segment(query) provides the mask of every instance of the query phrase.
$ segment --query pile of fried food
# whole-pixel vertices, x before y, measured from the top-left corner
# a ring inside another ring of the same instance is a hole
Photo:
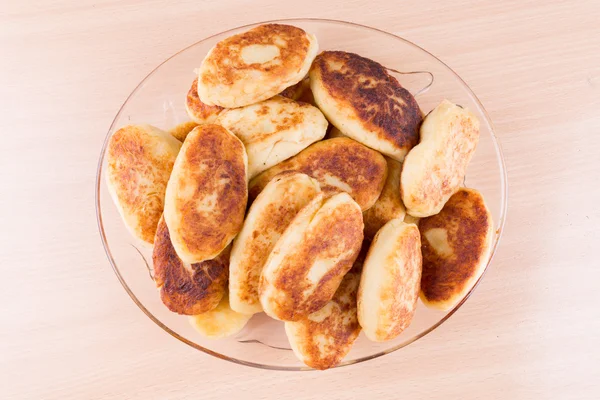
[[[368,339],[379,342],[395,338],[411,323],[419,295],[426,306],[444,310],[454,307],[474,285],[488,262],[494,232],[492,218],[479,191],[460,187],[479,138],[479,121],[471,112],[445,99],[425,117],[411,94],[379,63],[352,53],[340,51],[318,51],[317,37],[291,25],[265,24],[217,42],[202,62],[186,98],[186,109],[191,120],[167,132],[148,125],[125,126],[112,135],[108,148],[107,184],[126,226],[136,237],[153,246],[154,278],[164,304],[173,312],[189,316],[191,324],[203,335],[214,338],[236,335],[255,312],[283,321],[292,350],[303,363],[319,370],[340,364],[362,329]]]

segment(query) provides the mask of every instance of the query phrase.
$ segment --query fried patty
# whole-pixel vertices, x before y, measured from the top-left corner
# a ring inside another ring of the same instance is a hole
[[[387,166],[385,158],[377,152],[349,138],[335,138],[315,143],[293,157],[276,165],[262,173],[250,181],[249,190],[250,199],[255,198],[272,178],[283,171],[295,171],[304,173],[316,179],[320,184],[323,191],[327,193],[348,192],[363,210],[370,208],[378,198],[383,188],[387,174]]]
[[[195,263],[214,258],[229,244],[242,227],[247,201],[247,158],[244,146],[238,138],[222,126],[210,124],[203,124],[195,128],[187,137],[176,160],[167,187],[165,198],[164,217],[170,232],[172,243],[180,258],[187,263]]]
[[[288,226],[272,250],[263,268],[259,285],[259,298],[265,312],[273,318],[286,321],[296,321],[322,308],[334,295],[343,277],[351,268],[359,253],[363,239],[363,231],[362,214],[358,205],[347,193],[339,193],[327,199],[321,192],[300,211]]]
[[[272,97],[287,88],[301,81],[306,75],[318,51],[316,36],[307,34],[304,30],[293,26],[277,24],[264,24],[222,40],[211,49],[199,68],[198,93],[203,103],[228,108],[240,107],[256,103]]]
[[[185,106],[186,106],[186,111],[191,120],[198,124],[209,123],[213,123],[223,108],[223,107],[212,105],[208,105],[201,101],[198,95],[198,77],[193,82],[187,94]]]
[[[346,135],[398,161],[402,161],[410,149],[418,143],[420,125],[422,118],[422,113],[415,99],[381,64],[356,54],[340,51],[324,51],[316,57],[310,72],[311,89],[316,102],[331,123]]]
[[[129,125],[118,130],[110,138],[107,150],[107,168],[106,181],[111,195],[126,226],[133,235],[149,245],[153,243],[157,225],[163,211],[166,187],[175,161],[181,146],[180,142],[168,133],[149,125]]]
[[[309,367],[322,370],[327,369],[339,364],[351,349],[361,330],[357,317],[357,293],[360,280],[360,273],[349,272],[344,277],[333,298],[321,309],[295,322],[285,322],[285,328],[286,334],[293,350],[297,357]]]
[[[311,144],[323,138],[327,130],[328,122],[318,108],[305,103],[300,103],[282,96],[276,96],[270,99],[248,106],[223,111],[217,119],[216,123],[228,129],[238,137],[244,143],[248,156],[248,171],[250,179],[271,167],[297,154]]]
[[[318,182],[305,174],[288,171],[278,175],[269,183],[252,204],[248,212],[242,229],[234,241],[230,261],[230,271],[229,288],[231,309],[241,313],[252,314],[262,311],[258,294],[258,287],[261,273],[264,265],[275,244],[292,220],[302,208],[321,191]]]
[[[415,217],[425,217],[437,214],[442,208],[451,195],[456,192],[463,183],[467,167],[475,151],[479,138],[479,122],[476,116],[468,110],[445,100],[426,116],[421,128],[421,142],[410,151],[403,164],[401,179],[401,193],[403,201],[408,213]]]
[[[494,234],[494,224],[490,213],[486,206],[482,195],[477,191],[473,189],[462,188],[449,199],[439,214],[421,219],[419,225],[422,240],[423,272],[421,283],[421,297],[424,303],[431,307],[444,310],[450,309],[460,302],[475,284],[485,269],[490,255]]]
[[[393,339],[402,333],[410,324],[413,318],[419,296],[422,262],[420,247],[420,237],[418,228],[412,224],[407,224],[399,219],[393,219],[385,224],[378,232],[374,238],[364,263],[358,295],[358,318],[365,334],[370,340],[379,342]]]
[[[219,303],[227,288],[230,246],[214,259],[192,264],[185,263],[179,258],[172,245],[168,228],[162,217],[157,228],[153,252],[154,278],[156,284],[160,291],[161,299],[168,309],[179,314],[190,315],[200,314],[214,309]]]

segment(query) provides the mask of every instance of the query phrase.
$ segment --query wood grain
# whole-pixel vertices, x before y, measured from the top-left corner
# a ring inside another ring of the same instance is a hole
[[[306,399],[322,398],[533,399],[588,399],[600,397],[599,302],[600,262],[596,254],[600,243],[600,51],[600,4],[597,0],[565,1],[354,1],[350,0],[279,2],[241,0],[168,2],[128,0],[3,2],[0,8],[0,131],[3,141],[0,150],[1,213],[0,266],[5,280],[0,295],[0,385],[3,399],[88,399],[283,398]],[[231,364],[200,353],[169,337],[134,306],[110,269],[97,233],[93,198],[96,163],[105,134],[116,111],[136,84],[153,68],[176,51],[204,37],[232,27],[266,19],[306,16],[341,19],[370,25],[403,36],[440,57],[467,81],[489,111],[506,154],[510,194],[508,220],[498,255],[479,289],[461,310],[433,334],[396,353],[363,364],[320,373],[268,372]]]

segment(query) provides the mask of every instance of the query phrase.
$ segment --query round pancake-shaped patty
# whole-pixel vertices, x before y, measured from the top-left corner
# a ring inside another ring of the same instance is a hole
[[[248,212],[242,229],[234,241],[230,259],[230,271],[229,288],[231,309],[246,314],[253,314],[262,311],[258,294],[258,287],[261,273],[263,266],[275,244],[289,224],[301,209],[321,191],[317,181],[305,174],[289,171],[278,175],[270,181],[252,204]]]
[[[385,184],[381,193],[374,205],[363,213],[363,217],[365,226],[365,236],[372,239],[381,227],[390,220],[395,218],[404,219],[406,212],[400,194],[400,179],[402,164],[390,158],[386,158],[388,168],[388,172]]]
[[[475,284],[483,272],[489,260],[494,234],[494,225],[491,215],[484,202],[482,195],[474,189],[462,188],[451,197],[439,214],[421,219],[419,223],[419,229],[421,234],[423,261],[423,273],[421,283],[421,298],[426,305],[438,309],[447,310],[452,308],[462,300]]]
[[[180,258],[186,263],[195,263],[214,258],[229,244],[242,227],[247,201],[247,156],[242,142],[234,135],[222,126],[211,124],[203,124],[195,128],[187,137],[176,160],[166,189],[164,215],[170,234],[172,243]]]
[[[349,138],[335,138],[315,143],[293,157],[274,166],[252,179],[249,186],[249,193],[250,199],[255,198],[271,179],[278,174],[285,171],[295,171],[304,173],[316,179],[320,184],[323,191],[327,193],[333,193],[342,191],[350,194],[363,210],[370,208],[375,202],[381,193],[387,174],[387,165],[384,157],[377,152]]]
[[[223,107],[212,105],[208,105],[201,101],[198,95],[198,78],[195,78],[188,92],[185,105],[187,113],[191,120],[198,124],[209,123],[213,123],[219,114],[223,109]]]
[[[160,291],[161,300],[173,312],[186,315],[194,315],[203,313],[213,309],[218,305],[227,288],[227,283],[230,247],[228,247],[215,258],[191,265],[183,262],[178,256],[172,245],[168,228],[162,217],[157,228],[153,252],[154,280]]]
[[[157,225],[162,214],[166,188],[177,155],[181,146],[180,142],[169,134],[159,129],[149,125],[130,125],[120,129],[111,136],[106,153],[107,163],[106,181],[110,193],[126,226],[133,235],[148,244],[153,243]]]
[[[228,129],[238,137],[244,144],[248,157],[248,173],[250,179],[271,167],[297,154],[311,144],[323,138],[327,130],[328,122],[319,109],[306,103],[300,103],[282,96],[276,96],[270,99],[251,105],[234,109],[224,110],[217,119],[216,123]]]
[[[247,315],[236,312],[230,308],[229,299],[226,292],[216,308],[202,314],[190,316],[189,321],[193,328],[203,336],[212,339],[218,339],[232,336],[240,332],[245,326],[251,317],[251,315]]]
[[[422,114],[415,99],[381,64],[353,53],[338,51],[324,51],[316,57],[310,72],[311,89],[317,104],[331,123],[337,127],[342,133],[398,161],[402,161],[410,149],[417,144]]]
[[[419,296],[422,262],[420,247],[420,237],[418,228],[414,225],[405,223],[399,219],[393,219],[385,224],[377,233],[372,243],[363,266],[358,296],[358,318],[365,334],[370,340],[379,342],[393,339],[409,326],[414,314]]]
[[[363,238],[362,214],[358,205],[347,193],[339,193],[327,199],[321,192],[300,211],[288,226],[273,248],[262,270],[259,286],[259,298],[265,313],[273,318],[286,321],[296,321],[322,308],[334,295],[343,277],[351,268],[359,253]]]
[[[304,30],[293,26],[276,24],[264,24],[225,39],[218,43],[211,49],[199,68],[198,93],[203,103],[228,108],[234,108],[249,105],[272,97],[287,88],[301,81],[306,75],[318,51],[316,36],[307,34]]]
[[[470,111],[445,100],[427,115],[421,127],[421,139],[419,144],[411,150],[404,162],[401,177],[401,195],[408,213],[416,217],[425,217],[437,214],[442,208],[451,195],[456,192],[463,183],[467,167],[475,151],[479,138],[479,120]]]
[[[357,317],[357,293],[360,280],[360,273],[349,272],[344,277],[333,298],[321,309],[295,322],[285,322],[285,331],[291,346],[296,356],[309,367],[322,370],[338,365],[351,349],[361,330]]]

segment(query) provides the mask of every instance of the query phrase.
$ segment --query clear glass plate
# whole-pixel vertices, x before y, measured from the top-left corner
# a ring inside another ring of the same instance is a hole
[[[309,369],[296,359],[289,346],[282,322],[272,320],[263,314],[255,315],[241,333],[232,338],[217,340],[204,339],[189,325],[187,317],[172,313],[162,304],[151,276],[151,249],[136,241],[126,229],[108,192],[104,177],[106,165],[105,152],[109,138],[114,131],[127,124],[149,123],[165,130],[188,120],[184,105],[187,92],[195,76],[194,69],[198,67],[209,49],[217,42],[231,35],[249,29],[258,23],[230,30],[207,38],[179,52],[161,64],[144,79],[129,96],[117,114],[108,132],[100,155],[96,185],[96,211],[101,238],[109,260],[119,280],[132,299],[148,317],[172,336],[199,350],[219,358],[254,367],[281,370],[305,370]],[[342,50],[356,53],[377,61],[393,71],[400,83],[414,94],[423,112],[427,113],[445,98],[472,110],[481,120],[481,136],[476,153],[469,167],[465,184],[482,192],[491,211],[497,228],[492,257],[495,253],[506,217],[507,191],[506,174],[502,153],[488,115],[475,95],[460,77],[436,57],[409,41],[377,29],[341,21],[314,19],[289,19],[275,22],[295,25],[317,36],[321,50]],[[428,309],[419,301],[413,323],[395,340],[384,343],[372,343],[361,334],[341,366],[362,362],[397,350],[417,340],[433,330],[450,317],[464,302],[468,296],[451,311],[445,312]]]

